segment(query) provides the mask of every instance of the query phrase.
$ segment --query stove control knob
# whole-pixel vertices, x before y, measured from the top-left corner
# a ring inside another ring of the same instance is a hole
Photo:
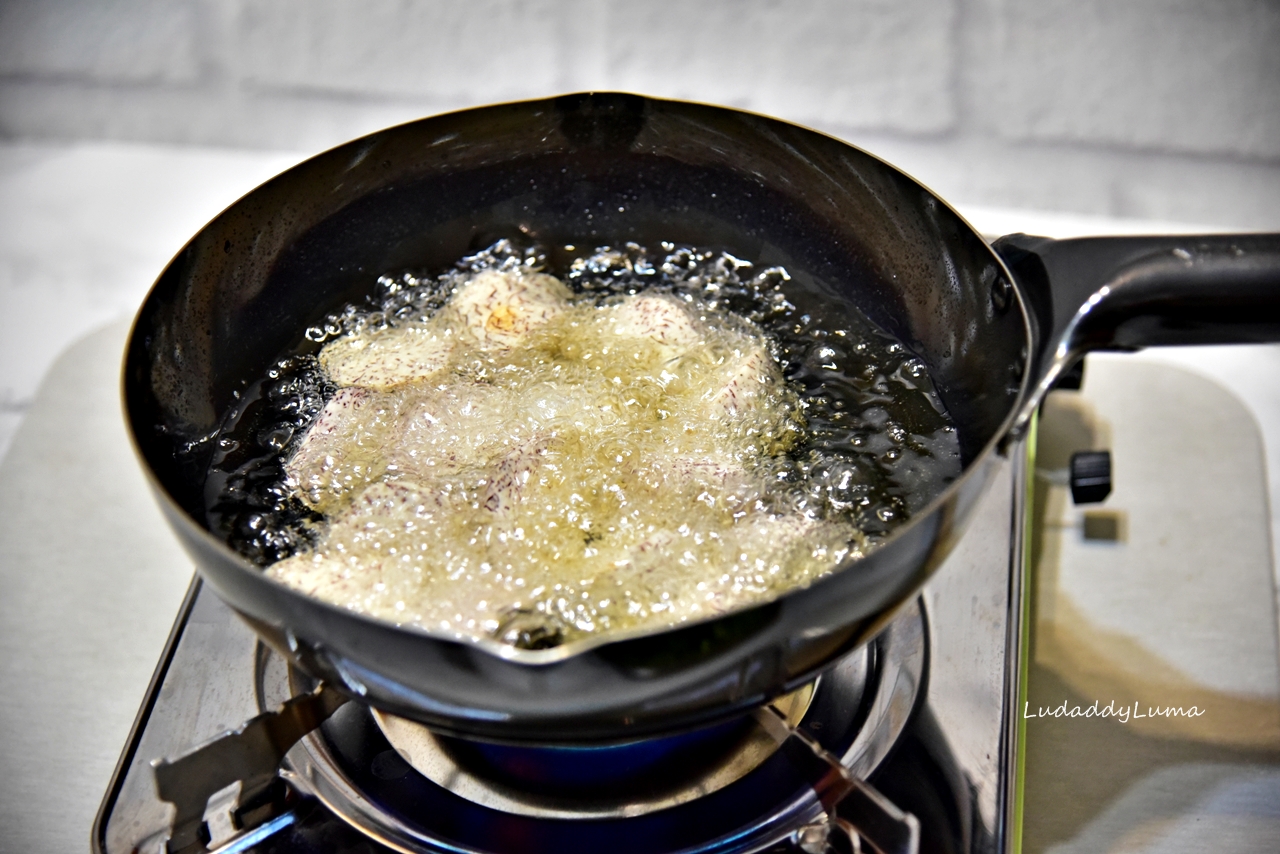
[[[1063,372],[1059,376],[1053,383],[1052,390],[1082,390],[1085,370],[1085,357],[1082,356]]]
[[[1070,459],[1070,485],[1073,502],[1077,504],[1101,503],[1110,494],[1112,487],[1112,465],[1110,451],[1089,451],[1074,453]]]

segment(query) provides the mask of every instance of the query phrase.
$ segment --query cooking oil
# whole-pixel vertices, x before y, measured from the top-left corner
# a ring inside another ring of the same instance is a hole
[[[846,318],[834,329],[799,311],[788,296],[792,278],[784,268],[761,269],[728,253],[664,243],[661,256],[633,244],[580,254],[554,278],[540,249],[501,242],[441,275],[384,277],[372,306],[345,308],[305,334],[319,354],[284,360],[251,392],[224,429],[209,481],[211,526],[271,575],[306,593],[381,618],[466,638],[491,637],[524,647],[550,646],[587,635],[676,624],[734,610],[807,584],[872,547],[959,473],[958,443],[922,363],[863,318]]]

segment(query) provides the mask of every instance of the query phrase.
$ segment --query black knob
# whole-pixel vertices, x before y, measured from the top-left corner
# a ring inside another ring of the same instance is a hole
[[[1075,452],[1070,459],[1070,485],[1074,504],[1101,503],[1110,493],[1112,488],[1112,465],[1110,451]]]
[[[1052,390],[1080,390],[1083,384],[1085,368],[1085,357],[1082,356],[1058,376],[1052,386]]]

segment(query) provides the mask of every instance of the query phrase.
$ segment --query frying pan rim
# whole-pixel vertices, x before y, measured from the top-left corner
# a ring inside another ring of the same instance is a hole
[[[189,536],[194,535],[230,563],[283,592],[341,617],[476,649],[512,664],[537,668],[556,664],[600,648],[740,616],[768,607],[794,593],[815,588],[866,560],[868,556],[910,533],[946,505],[1002,446],[1017,432],[1020,416],[1040,381],[1033,375],[1039,341],[1022,285],[982,233],[938,193],[906,171],[858,145],[800,123],[744,109],[684,99],[668,98],[614,90],[591,90],[531,99],[515,99],[462,108],[398,123],[346,141],[305,158],[244,193],[199,228],[167,262],[147,292],[130,325],[121,367],[120,388],[127,438],[151,489],[165,508],[171,525],[180,521]],[[414,125],[513,106],[554,108],[559,98],[616,96],[637,97],[649,102],[734,113],[800,130],[855,151],[916,186],[964,227],[966,236],[976,238],[1009,286],[1021,316],[1025,345],[1018,391],[1000,424],[954,480],[863,557],[842,563],[804,587],[795,587],[764,600],[725,613],[658,627],[638,628],[587,636],[545,649],[525,650],[493,639],[443,632],[375,617],[307,595],[266,574],[264,568],[250,562],[186,511],[160,482],[134,431],[128,369],[142,319],[147,316],[157,289],[178,260],[214,225],[265,187],[345,148],[355,149],[374,138]]]

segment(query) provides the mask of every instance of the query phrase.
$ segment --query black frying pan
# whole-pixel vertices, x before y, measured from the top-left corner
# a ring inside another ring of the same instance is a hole
[[[1015,235],[990,246],[951,209],[909,177],[852,146],[803,128],[739,111],[616,94],[593,94],[481,108],[418,121],[352,141],[293,168],[250,193],[201,230],[161,275],[139,313],[128,347],[124,383],[129,425],[164,510],[209,584],[267,640],[310,674],[376,706],[457,735],[511,742],[618,741],[713,722],[781,694],[872,636],[943,560],[992,472],[1054,378],[1084,349],[1201,342],[1280,340],[1280,235],[1050,240]],[[243,383],[259,376],[327,313],[366,294],[377,274],[407,268],[444,268],[468,252],[518,232],[550,245],[672,241],[722,248],[763,265],[782,264],[814,293],[811,310],[834,318],[856,306],[924,359],[959,430],[964,475],[869,555],[773,602],[704,622],[601,643],[596,639],[541,651],[462,642],[381,622],[311,599],[268,578],[205,529],[204,480],[213,434]]]

